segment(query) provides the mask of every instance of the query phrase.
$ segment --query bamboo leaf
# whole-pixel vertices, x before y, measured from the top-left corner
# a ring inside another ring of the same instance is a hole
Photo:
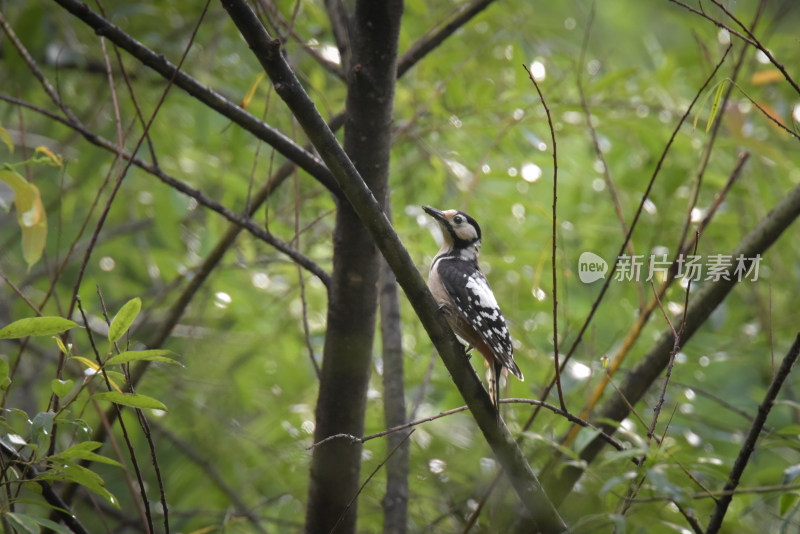
[[[717,114],[725,85],[725,80],[723,80],[718,86],[716,91],[709,115],[706,127],[706,133],[710,130],[712,124]]]

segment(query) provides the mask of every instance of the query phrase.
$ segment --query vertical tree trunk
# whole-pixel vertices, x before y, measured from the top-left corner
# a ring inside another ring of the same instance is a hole
[[[337,433],[363,434],[366,397],[372,357],[378,290],[379,256],[372,239],[348,203],[339,202],[334,235],[334,257],[328,308],[328,320],[316,417],[315,442]],[[391,131],[398,37],[403,4],[398,0],[381,2],[358,0],[353,19],[344,148],[376,198],[386,200],[391,138]],[[356,532],[356,505],[346,508],[359,489],[361,447],[344,440],[333,440],[313,450],[305,532],[328,534],[341,518],[336,533]]]
[[[405,399],[402,340],[402,327],[400,309],[399,291],[395,275],[385,261],[381,261],[380,302],[381,332],[383,363],[383,386],[384,419],[387,429],[407,422]],[[387,436],[387,453],[395,451],[386,464],[386,491],[383,501],[384,519],[383,534],[405,534],[407,527],[408,480],[409,470],[409,443],[404,432],[395,432]]]

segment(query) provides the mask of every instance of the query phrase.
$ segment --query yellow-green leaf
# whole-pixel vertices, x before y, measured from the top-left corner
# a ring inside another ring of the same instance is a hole
[[[122,364],[141,360],[154,361],[176,365],[181,365],[178,361],[172,358],[167,357],[165,356],[174,354],[172,351],[160,349],[151,349],[153,350],[130,351],[126,351],[112,357],[107,360],[106,364]]]
[[[64,169],[63,162],[63,158],[59,155],[54,154],[51,150],[45,146],[41,145],[35,148],[35,155],[42,154],[46,156],[49,161],[51,165]]]
[[[99,371],[99,366],[97,363],[90,360],[84,357],[78,356],[74,356],[69,359],[73,359],[78,361],[84,364],[87,368],[91,368],[95,371]]]
[[[46,317],[38,317],[21,319],[13,322],[0,330],[0,339],[14,339],[35,336],[45,336],[60,333],[78,326],[76,322],[60,317],[52,316]]]
[[[47,230],[47,219],[38,188],[16,172],[8,169],[1,169],[0,174],[0,179],[10,186],[15,196],[14,202],[17,210],[17,217],[22,233],[23,256],[29,268],[40,259],[45,246]]]
[[[241,107],[245,109],[248,107],[253,98],[258,87],[265,77],[265,73],[262,72],[248,90],[244,98],[243,99]]]
[[[712,124],[717,114],[725,85],[724,80],[718,86],[714,98],[710,112],[706,127],[706,133],[710,130]]]
[[[8,131],[0,124],[0,138],[8,148],[9,152],[13,154],[14,148],[14,144],[12,139]]]
[[[121,405],[144,409],[155,409],[167,411],[166,406],[158,400],[151,397],[139,394],[123,393],[114,391],[112,392],[103,392],[94,394],[93,398],[97,400],[103,400],[112,402]]]
[[[123,390],[120,384],[126,384],[126,380],[125,375],[119,372],[109,370],[105,368],[105,376],[112,388],[122,394]]]
[[[129,328],[138,315],[141,309],[141,299],[137,297],[128,301],[119,311],[112,321],[109,328],[108,339],[112,343],[120,339]]]

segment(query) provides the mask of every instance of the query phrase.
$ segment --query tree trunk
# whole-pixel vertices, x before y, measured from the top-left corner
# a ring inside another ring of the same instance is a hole
[[[334,235],[333,270],[329,295],[328,320],[316,417],[315,442],[337,433],[363,435],[366,398],[372,358],[377,302],[379,255],[372,239],[348,203],[339,202]],[[376,198],[385,200],[387,190],[397,49],[402,1],[374,2],[370,0],[359,0],[356,5],[350,39],[351,49],[344,148]],[[337,533],[356,532],[356,504],[349,505],[356,495],[360,482],[361,447],[344,440],[333,440],[313,450],[306,520],[306,532],[328,534],[335,526]]]
[[[381,260],[381,278],[380,301],[383,366],[383,390],[384,420],[387,428],[391,428],[407,422],[405,399],[403,354],[402,345],[402,329],[399,294],[396,278],[386,262]],[[409,444],[406,432],[394,432],[387,436],[387,454],[394,452],[386,463],[386,491],[383,501],[384,519],[383,534],[405,534],[407,527],[408,484],[409,466]]]

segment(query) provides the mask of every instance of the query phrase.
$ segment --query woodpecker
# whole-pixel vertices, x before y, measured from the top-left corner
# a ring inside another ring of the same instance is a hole
[[[514,360],[512,341],[503,315],[485,276],[478,265],[478,258],[481,241],[481,230],[476,220],[466,213],[452,209],[443,211],[427,206],[422,206],[423,210],[437,221],[442,230],[444,241],[431,266],[428,281],[431,292],[454,332],[469,344],[467,350],[477,349],[487,362],[489,369],[489,389],[492,401],[499,413],[499,375],[511,371],[521,382],[525,378]]]

